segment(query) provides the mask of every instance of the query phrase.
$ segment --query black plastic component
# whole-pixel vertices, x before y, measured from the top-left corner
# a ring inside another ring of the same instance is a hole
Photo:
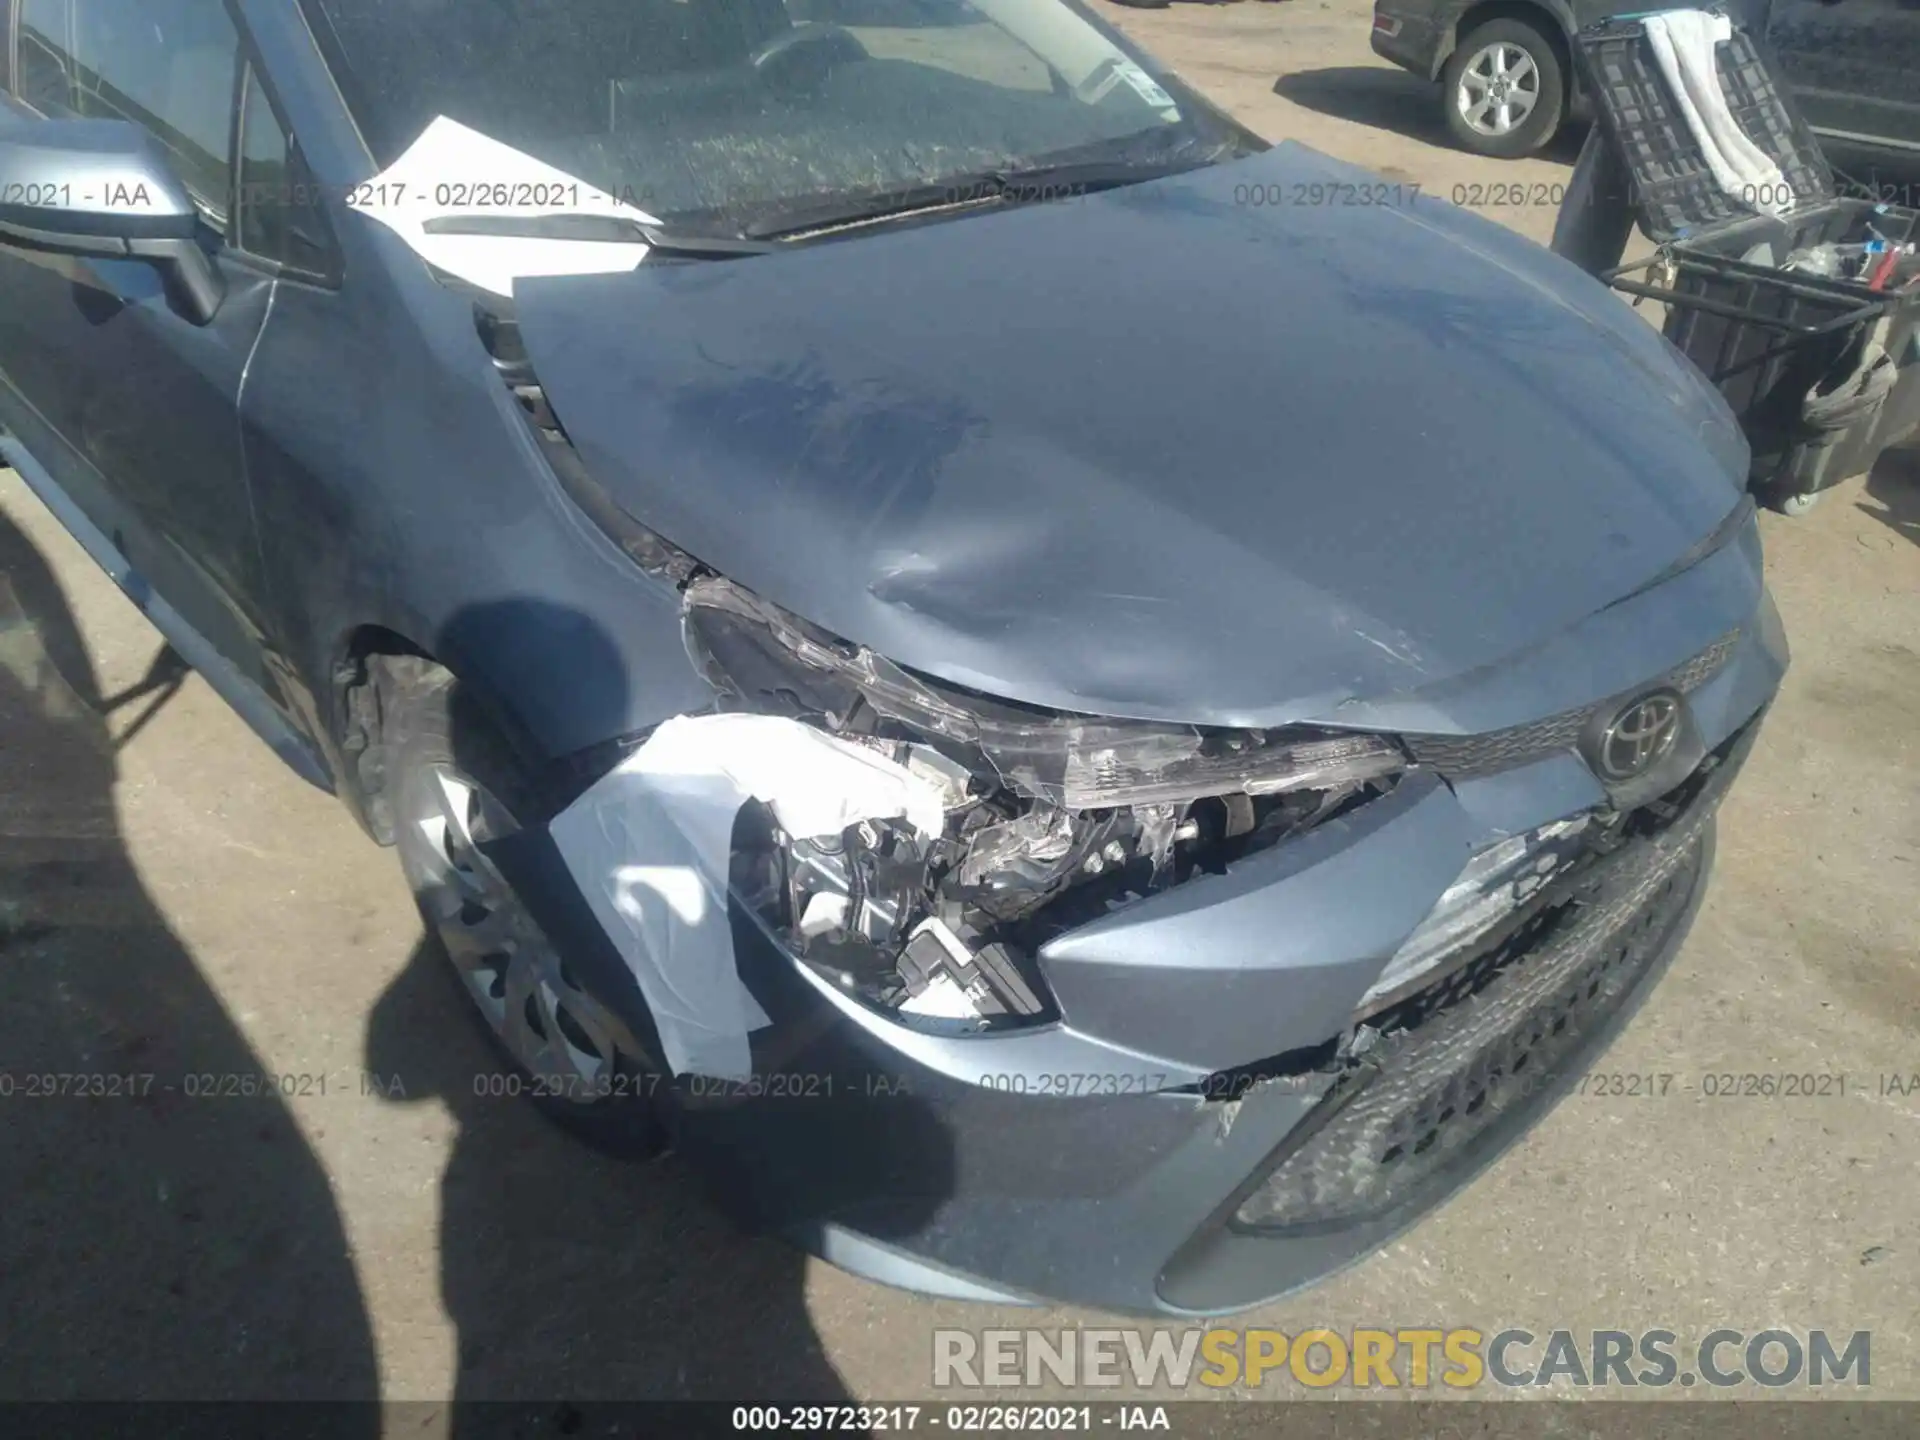
[[[1003,945],[987,945],[970,955],[946,941],[933,928],[924,928],[916,933],[900,956],[898,969],[910,995],[918,996],[943,975],[960,988],[984,1018],[1011,1014],[1025,1016],[1041,1014],[1045,1007]]]
[[[1598,1038],[1666,956],[1709,864],[1713,817],[1758,737],[1757,720],[1732,737],[1676,789],[1587,840],[1591,852],[1545,889],[1470,961],[1370,1021],[1380,1038],[1348,1053],[1357,1060],[1321,1103],[1317,1119],[1290,1140],[1272,1168],[1240,1195],[1229,1226],[1256,1235],[1335,1232],[1431,1202],[1455,1184],[1507,1118],[1555,1092],[1555,1080],[1584,1072]]]
[[[1862,414],[1846,430],[1819,429],[1808,422],[1809,398],[1846,381],[1862,360],[1882,320],[1891,317],[1886,346],[1907,373],[1920,290],[1888,295],[1855,281],[1825,279],[1748,263],[1741,257],[1766,244],[1782,259],[1795,250],[1868,238],[1868,227],[1894,243],[1920,239],[1920,213],[1877,209],[1867,202],[1841,200],[1779,221],[1755,219],[1673,247],[1667,255],[1610,276],[1617,289],[1661,300],[1669,307],[1663,331],[1723,392],[1753,447],[1751,476],[1755,484],[1785,494],[1811,493],[1870,467],[1873,454],[1900,436],[1886,431],[1879,412]],[[1656,269],[1664,262],[1672,267],[1660,285],[1626,277]]]
[[[1005,946],[991,943],[975,953],[974,960],[986,982],[1000,1000],[1015,1014],[1029,1016],[1041,1014],[1045,1006],[1028,983]]]
[[[1667,242],[1758,214],[1774,197],[1753,196],[1749,204],[1726,192],[1714,178],[1701,147],[1676,104],[1639,20],[1612,20],[1584,30],[1576,38],[1577,55],[1587,93],[1593,97],[1597,120],[1628,168],[1641,229],[1656,242]],[[1810,129],[1775,80],[1765,52],[1755,37],[1736,27],[1731,40],[1717,47],[1718,71],[1731,112],[1747,136],[1776,162],[1790,191],[1792,210],[1822,204],[1836,198],[1832,169]]]
[[[1747,135],[1778,164],[1791,195],[1786,214],[1761,213],[1762,195],[1749,204],[1721,189],[1673,96],[1640,21],[1619,18],[1591,27],[1576,36],[1576,49],[1603,134],[1627,174],[1639,226],[1662,247],[1653,258],[1602,272],[1602,278],[1626,294],[1666,305],[1664,334],[1722,390],[1752,446],[1751,483],[1771,499],[1814,493],[1870,467],[1876,454],[1920,423],[1920,370],[1912,362],[1920,286],[1875,291],[1865,279],[1824,278],[1780,268],[1798,251],[1878,240],[1894,245],[1920,241],[1920,212],[1836,197],[1833,172],[1806,123],[1775,79],[1764,44],[1739,28],[1715,52],[1728,106]],[[1825,394],[1845,394],[1874,360],[1876,337],[1899,374],[1843,425],[1816,423]]]

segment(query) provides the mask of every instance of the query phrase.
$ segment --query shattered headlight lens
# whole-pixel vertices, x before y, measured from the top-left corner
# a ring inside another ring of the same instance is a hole
[[[728,708],[794,719],[876,752],[939,793],[943,820],[938,834],[885,820],[866,821],[837,836],[794,836],[772,829],[745,859],[735,886],[801,961],[876,1008],[916,1024],[978,1028],[1035,1023],[1052,1013],[1035,959],[1046,938],[1309,826],[1406,768],[1401,749],[1383,737],[1315,731],[1234,731],[1061,714],[951,690],[815,628],[723,578],[692,578],[683,589],[688,650]]]
[[[1467,950],[1517,910],[1584,851],[1590,818],[1583,815],[1510,838],[1475,855],[1425,919],[1405,942],[1361,1001],[1362,1012],[1398,997],[1451,958]]]
[[[1404,770],[1407,757],[1393,741],[1377,735],[1310,731],[1227,731],[1149,722],[1113,721],[1029,709],[980,697],[950,695],[866,649],[838,643],[724,579],[696,581],[686,590],[690,639],[710,681],[738,695],[751,708],[782,704],[821,713],[835,730],[854,720],[859,707],[961,748],[998,782],[1018,794],[1069,811],[1178,804],[1229,794],[1264,796],[1363,784]],[[795,685],[795,663],[805,671],[803,684]]]

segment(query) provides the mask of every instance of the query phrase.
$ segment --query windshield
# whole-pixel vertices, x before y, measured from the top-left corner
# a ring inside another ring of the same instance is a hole
[[[847,201],[924,191],[956,177],[1037,168],[1069,159],[1138,163],[1144,173],[1247,143],[1246,135],[1069,0],[468,0],[304,0],[364,134],[382,166],[392,165],[443,115],[659,218],[733,230]]]

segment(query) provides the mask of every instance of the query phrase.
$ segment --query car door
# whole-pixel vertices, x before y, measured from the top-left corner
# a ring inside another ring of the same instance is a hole
[[[1767,31],[1796,99],[1812,125],[1822,136],[1920,155],[1920,0],[1773,0]]]
[[[269,309],[275,276],[234,249],[236,114],[246,68],[238,29],[223,0],[15,0],[14,64],[4,123],[23,126],[68,117],[129,119],[157,135],[202,214],[227,293],[210,323],[197,325],[171,308],[158,271],[141,261],[63,257],[0,246],[0,420],[65,497],[125,556],[142,585],[149,588],[241,678],[271,695],[275,688],[260,645],[261,566],[240,442],[237,405],[249,357]]]

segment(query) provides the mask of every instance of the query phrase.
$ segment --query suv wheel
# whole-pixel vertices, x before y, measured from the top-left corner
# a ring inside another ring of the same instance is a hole
[[[645,1156],[663,1149],[666,1085],[616,1013],[584,989],[522,900],[479,846],[514,832],[533,807],[533,790],[510,751],[447,672],[426,662],[406,658],[379,669],[375,683],[382,687],[382,740],[388,751],[395,848],[430,935],[438,941],[472,1007],[507,1064],[502,1091],[526,1095],[555,1122],[605,1151],[626,1156]]]
[[[1566,114],[1566,77],[1557,47],[1545,32],[1528,21],[1502,17],[1479,26],[1461,40],[1444,67],[1443,78],[1448,128],[1457,142],[1473,152],[1499,158],[1520,158],[1542,149],[1560,129]]]

